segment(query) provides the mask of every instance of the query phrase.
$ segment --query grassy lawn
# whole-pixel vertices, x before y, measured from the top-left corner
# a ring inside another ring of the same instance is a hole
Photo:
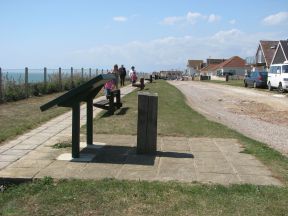
[[[10,138],[12,138],[38,126],[42,123],[65,112],[70,109],[64,108],[51,109],[41,113],[40,106],[49,101],[64,93],[58,93],[56,94],[47,95],[40,97],[33,97],[28,99],[22,100],[15,102],[11,102],[3,104],[0,104],[0,143]]]
[[[79,180],[59,181],[54,182],[48,177],[43,180],[9,187],[2,194],[0,191],[0,215],[287,215],[288,209],[288,158],[271,149],[264,144],[244,136],[220,124],[208,120],[203,116],[192,110],[185,102],[185,97],[174,87],[163,81],[157,81],[157,83],[147,84],[146,88],[153,92],[157,92],[159,96],[158,131],[159,135],[199,137],[210,137],[237,138],[245,147],[245,153],[253,154],[270,168],[274,175],[283,181],[284,187],[244,185],[233,185],[229,186],[213,185],[204,185],[196,183],[158,182],[126,181],[107,179],[94,181],[90,180],[84,181]],[[137,92],[132,92],[123,99],[123,109],[117,111],[115,115],[109,117],[104,111],[95,118],[94,127],[95,133],[136,134],[137,124]]]
[[[205,215],[287,215],[288,210],[287,201],[288,188],[255,186],[249,185],[234,185],[227,187],[216,185],[207,185],[170,182],[165,183],[155,182],[123,181],[108,179],[93,181],[84,181],[76,180],[53,182],[47,178],[43,180],[28,184],[24,184],[8,188],[5,192],[0,194],[0,215],[28,215],[117,215]]]

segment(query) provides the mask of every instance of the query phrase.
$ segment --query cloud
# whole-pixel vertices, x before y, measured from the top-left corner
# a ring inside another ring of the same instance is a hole
[[[73,53],[71,57],[75,63],[79,62],[80,65],[90,65],[96,62],[100,65],[96,67],[111,68],[115,63],[120,64],[124,64],[128,69],[131,65],[135,65],[137,70],[140,71],[150,72],[154,70],[175,69],[184,69],[188,59],[205,59],[210,56],[213,58],[228,58],[237,55],[244,58],[247,56],[252,56],[255,54],[257,45],[260,39],[266,38],[269,39],[277,38],[277,35],[273,34],[257,33],[250,34],[243,32],[238,29],[232,29],[225,31],[220,31],[212,35],[205,37],[194,37],[190,36],[176,37],[165,37],[147,41],[132,41],[128,43],[115,45],[108,44],[96,46],[93,48],[86,50],[81,50]]]
[[[207,15],[205,15],[197,12],[193,12],[189,11],[185,16],[173,16],[164,18],[161,23],[165,25],[185,24],[195,24],[201,21],[206,21],[210,23],[212,23],[220,20],[222,18],[218,15],[213,14]]]
[[[127,17],[121,16],[120,16],[113,17],[113,20],[117,22],[126,22],[128,20]]]
[[[208,22],[212,23],[215,22],[219,21],[221,18],[220,16],[214,14],[210,14],[208,17]]]
[[[167,17],[163,19],[162,23],[166,25],[173,25],[181,21],[185,20],[185,18],[183,17]]]
[[[233,25],[236,24],[236,20],[234,19],[230,20],[229,23]]]
[[[263,23],[267,25],[277,25],[286,24],[287,26],[288,20],[288,12],[278,12],[280,13],[269,15],[271,16],[268,16],[263,19]]]
[[[194,24],[199,21],[199,20],[207,18],[205,16],[199,13],[188,12],[186,16],[186,19],[189,23]]]

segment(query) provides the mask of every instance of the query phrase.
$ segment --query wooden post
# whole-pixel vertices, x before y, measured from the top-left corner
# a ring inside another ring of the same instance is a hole
[[[0,66],[0,103],[3,102],[3,94],[4,96],[3,91],[3,81],[2,70]]]
[[[62,78],[61,67],[59,67],[59,91],[62,91]]]
[[[96,69],[96,76],[98,76],[98,69]]]
[[[29,96],[29,91],[28,76],[28,67],[25,67],[25,85],[24,83],[25,87],[25,97],[28,98]]]
[[[86,122],[87,120],[86,124],[87,122],[86,135],[87,145],[89,145],[93,144],[93,99],[92,97],[87,100],[87,114],[86,118],[87,116]]]
[[[140,78],[140,90],[143,90],[145,86],[144,83],[144,78]]]
[[[83,80],[84,76],[84,68],[81,68],[81,77]]]
[[[73,83],[73,67],[71,67],[70,76],[70,77]]]
[[[89,79],[91,79],[91,68],[89,68]]]
[[[70,73],[71,76],[70,77],[71,79],[70,88],[74,88],[74,78],[73,71],[73,67],[71,67],[71,72],[70,70],[71,75]]]
[[[101,73],[103,74],[103,68]]]
[[[72,108],[72,157],[75,158],[79,158],[80,150],[80,103],[76,103]]]
[[[48,92],[47,91],[47,69],[48,68],[44,67],[44,93]]]
[[[157,125],[158,103],[158,94],[156,93],[142,92],[138,92],[138,115],[137,138],[137,153],[139,154],[146,153],[150,153],[155,154],[157,150]]]
[[[115,111],[114,102],[114,93],[112,92],[110,92],[109,99],[109,114],[113,115]]]

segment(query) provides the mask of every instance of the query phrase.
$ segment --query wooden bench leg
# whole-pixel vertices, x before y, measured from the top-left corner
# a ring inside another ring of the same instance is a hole
[[[121,99],[120,90],[117,90],[115,91],[116,95],[116,106],[118,110],[121,106]]]
[[[114,105],[114,95],[115,94],[111,93],[109,99],[109,112],[112,116],[113,115],[115,110]]]

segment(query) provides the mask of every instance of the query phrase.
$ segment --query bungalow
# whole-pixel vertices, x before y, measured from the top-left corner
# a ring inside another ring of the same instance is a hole
[[[235,56],[217,65],[213,68],[214,73],[212,74],[215,75],[215,74],[218,76],[223,76],[227,74],[231,75],[244,76],[246,72],[247,68],[245,60],[237,56]]]
[[[272,64],[281,64],[285,62],[283,61],[288,61],[288,40],[280,40],[277,46],[275,54],[272,60]]]
[[[278,45],[279,41],[268,41],[260,40],[256,53],[255,57],[256,61],[256,68],[260,70],[265,70],[269,69],[272,61],[272,59],[275,53],[277,45]]]

